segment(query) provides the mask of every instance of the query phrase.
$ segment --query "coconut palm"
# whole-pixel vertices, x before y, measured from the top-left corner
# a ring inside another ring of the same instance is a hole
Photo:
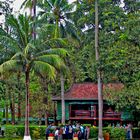
[[[74,9],[75,3],[69,4],[67,0],[44,0],[43,2],[39,1],[38,2],[37,4],[38,6],[41,10],[41,12],[39,12],[40,20],[42,22],[48,22],[55,25],[54,38],[62,37],[63,38],[70,37],[75,38],[79,40],[79,39],[76,32],[77,32],[75,27],[70,17],[74,11]],[[62,114],[62,118],[61,123],[64,124],[65,124],[65,107],[64,90],[64,74],[61,69],[60,73],[61,89],[61,98]]]
[[[40,22],[48,22],[56,25],[55,35],[57,36],[59,34],[60,37],[64,38],[68,35],[72,35],[71,36],[76,38],[79,39],[77,35],[77,31],[76,28],[73,23],[71,19],[72,14],[74,11],[75,5],[76,7],[75,3],[71,3],[71,4],[66,0],[41,0],[37,2],[37,6],[42,10],[39,13],[40,18]]]
[[[35,41],[36,37],[36,27],[35,23],[36,19],[36,4],[37,0],[24,0],[22,4],[21,3],[21,8],[20,8],[21,10],[24,6],[24,9],[29,8],[30,13],[30,17],[31,17],[33,21],[33,25],[32,36]]]
[[[30,24],[27,17],[22,15],[19,15],[18,19],[11,15],[7,20],[7,23],[11,30],[11,34],[8,34],[3,30],[2,29],[0,37],[2,41],[0,42],[3,46],[3,55],[6,48],[7,49],[8,49],[9,58],[8,60],[0,64],[0,73],[3,74],[7,71],[16,71],[21,70],[24,72],[25,76],[26,96],[26,101],[25,122],[25,129],[24,140],[28,139],[28,140],[32,138],[30,138],[29,125],[29,92],[30,76],[30,72],[33,72],[32,71],[37,74],[41,74],[44,75],[49,78],[54,79],[56,74],[56,69],[60,69],[63,64],[64,66],[64,64],[60,56],[61,56],[65,57],[67,53],[64,49],[59,48],[55,48],[51,49],[50,47],[51,43],[50,42],[52,41],[46,41],[45,39],[45,43],[38,35],[38,38],[34,44],[33,42],[32,35],[31,31],[32,31]],[[46,44],[48,43],[49,45]]]
[[[27,9],[28,8],[30,12],[30,16],[36,15],[36,7],[35,9],[36,5],[36,0],[24,0],[21,5],[20,9],[23,9],[21,8]],[[33,12],[34,12],[34,13],[33,14]]]

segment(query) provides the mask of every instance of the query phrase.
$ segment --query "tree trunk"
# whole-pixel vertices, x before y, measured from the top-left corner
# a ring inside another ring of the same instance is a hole
[[[10,104],[11,116],[11,120],[12,124],[15,124],[15,111],[14,106],[15,108],[14,103],[14,99],[12,98],[14,98],[12,94],[13,94],[10,90],[9,96]],[[11,97],[11,95],[12,95],[12,96]]]
[[[12,124],[15,124],[15,101],[14,92],[12,95]]]
[[[48,126],[48,111],[46,109],[45,116],[45,125]]]
[[[9,122],[8,117],[8,104],[6,100],[6,124],[10,123]]]
[[[18,86],[18,120],[20,123],[21,119],[21,93],[20,80],[20,75],[21,73],[19,71],[17,78],[17,80],[18,84],[17,82]]]
[[[61,98],[62,112],[62,118],[61,123],[64,124],[65,124],[65,106],[64,93],[64,78],[62,72],[61,74],[61,78],[60,76],[61,84]]]
[[[25,107],[26,105],[25,116],[25,128],[24,139],[22,140],[31,140],[29,129],[29,71],[27,67],[25,74],[26,79],[25,83],[26,87],[26,103]]]
[[[99,128],[98,133],[98,140],[103,140],[104,138],[103,139],[102,125],[102,121],[103,109],[103,105],[102,90],[101,77],[101,73],[99,68],[97,68],[97,72],[98,84],[98,115],[99,119],[98,130]],[[96,59],[97,63],[99,60],[99,52],[98,48],[99,50],[98,42],[99,38],[98,40],[98,29],[99,31],[98,27],[99,29],[98,24],[98,0],[95,0],[95,47]]]
[[[40,109],[39,111],[39,127],[42,123],[42,119],[41,121],[42,117],[42,113]]]

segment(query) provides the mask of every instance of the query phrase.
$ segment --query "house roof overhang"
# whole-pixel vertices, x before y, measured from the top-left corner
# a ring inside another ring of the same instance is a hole
[[[94,83],[76,83],[72,85],[69,91],[67,91],[64,95],[65,102],[66,101],[76,101],[74,100],[83,101],[93,101],[98,100],[98,85]],[[104,84],[102,87],[103,91],[108,88],[111,89],[113,89],[117,91],[123,88],[123,84],[117,83],[110,83],[108,84]],[[59,95],[57,96],[53,96],[52,100],[55,101],[59,101],[61,100],[61,96]]]

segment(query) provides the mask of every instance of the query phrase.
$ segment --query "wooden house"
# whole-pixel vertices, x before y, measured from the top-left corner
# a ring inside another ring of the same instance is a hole
[[[64,96],[65,98],[65,110],[66,120],[72,121],[76,121],[84,123],[91,123],[95,125],[99,124],[98,123],[98,93],[97,84],[91,83],[82,83],[78,84],[73,84],[69,91],[66,92]],[[122,119],[122,113],[120,112],[116,112],[114,106],[109,105],[103,98],[103,123],[107,123],[105,122],[111,123],[115,123],[120,122],[120,124],[123,120]],[[61,110],[61,98],[60,96],[56,96],[54,97],[53,98],[53,102],[54,100],[57,104],[56,114],[56,118],[58,121],[61,120],[62,115]],[[107,88],[105,87],[113,88],[117,90],[122,88],[122,84],[108,84],[107,86],[103,85],[103,89]]]

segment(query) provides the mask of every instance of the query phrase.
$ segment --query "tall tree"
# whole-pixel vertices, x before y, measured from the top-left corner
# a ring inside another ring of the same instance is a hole
[[[70,36],[74,37],[78,39],[77,32],[77,30],[71,19],[72,14],[74,11],[75,3],[71,3],[71,4],[66,0],[44,0],[43,2],[38,0],[37,5],[41,10],[39,13],[40,18],[40,22],[42,23],[47,22],[45,23],[55,24],[56,26],[55,34],[53,35],[58,35],[59,33],[59,37],[63,38],[70,37]]]
[[[36,38],[36,23],[35,25],[36,21],[36,17],[37,19],[36,14],[36,6],[37,0],[24,0],[22,4],[21,5],[21,10],[24,6],[24,9],[29,8],[30,12],[30,16],[33,22],[33,27],[32,34],[34,41]]]
[[[100,68],[97,68],[97,72],[98,84],[98,110],[99,116],[98,114],[99,118],[99,122],[98,127],[99,128],[98,133],[98,140],[103,140],[102,124],[103,108],[103,103],[102,90],[101,77],[101,73]],[[95,46],[96,60],[98,64],[99,62],[99,51],[98,46],[99,48],[98,41],[99,43],[98,39],[99,41],[98,36],[98,31],[99,27],[98,20],[98,0],[95,0]]]
[[[44,17],[48,17],[47,18],[47,22],[55,24],[54,38],[63,38],[67,36],[65,35],[71,34],[69,35],[76,36],[74,25],[68,19],[68,15],[72,12],[74,4],[69,4],[67,0],[61,0],[63,1],[58,0],[50,1],[52,0],[47,0],[43,2],[45,3],[38,3],[38,6],[44,11],[41,11],[40,15],[42,16],[41,21],[44,20],[46,20]],[[61,87],[61,93],[62,111],[62,118],[61,123],[64,124],[65,124],[65,107],[64,90],[64,74],[61,69],[60,71],[60,75]]]
[[[30,76],[30,72],[33,71],[36,73],[40,73],[47,76],[49,78],[55,78],[56,68],[58,69],[64,64],[60,56],[66,56],[67,52],[63,49],[56,48],[52,49],[46,44],[44,48],[44,41],[43,44],[41,38],[38,38],[36,45],[35,47],[33,44],[32,36],[31,32],[31,28],[27,17],[25,17],[22,15],[20,15],[17,20],[14,16],[10,16],[7,20],[7,24],[11,25],[12,33],[14,34],[7,35],[7,34],[3,29],[2,32],[1,39],[7,39],[7,40],[11,46],[9,49],[9,53],[10,52],[10,50],[12,55],[10,59],[0,65],[0,73],[4,75],[5,71],[10,71],[22,69],[25,75],[26,98],[26,102],[25,121],[25,127],[24,140],[31,139],[30,137],[29,126],[29,92]],[[7,43],[6,45],[4,41],[0,43],[4,46],[2,47],[7,47]]]

